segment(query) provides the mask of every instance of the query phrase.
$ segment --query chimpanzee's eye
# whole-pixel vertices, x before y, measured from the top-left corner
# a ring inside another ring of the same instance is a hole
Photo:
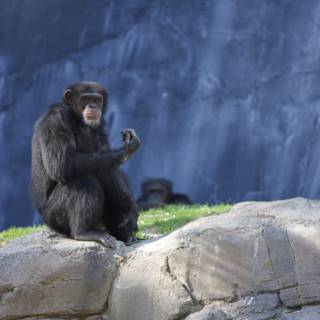
[[[95,97],[94,100],[94,102],[98,104],[102,102],[102,101],[101,97]]]

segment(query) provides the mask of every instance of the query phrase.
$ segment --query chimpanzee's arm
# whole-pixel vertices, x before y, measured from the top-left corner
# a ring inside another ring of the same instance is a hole
[[[76,144],[74,135],[70,127],[65,123],[57,115],[52,115],[40,123],[36,129],[36,133],[38,136],[41,149],[42,159],[45,169],[50,177],[56,181],[65,181],[69,178],[77,174],[95,172],[100,169],[109,170],[121,164],[124,160],[126,153],[125,148],[103,152],[91,153],[81,153],[76,150]]]
[[[126,152],[124,148],[120,148],[114,150],[92,153],[85,153],[75,152],[72,158],[74,158],[74,172],[78,173],[93,172],[97,172],[102,170],[107,171],[116,167],[120,165],[124,162],[126,158],[125,159]]]

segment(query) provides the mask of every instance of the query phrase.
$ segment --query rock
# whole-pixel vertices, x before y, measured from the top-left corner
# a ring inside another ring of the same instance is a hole
[[[47,232],[42,232],[13,241],[0,250],[0,320],[27,319],[31,320],[42,319],[130,320],[313,320],[320,320],[320,202],[298,198],[289,200],[270,202],[249,202],[236,205],[226,214],[201,218],[166,236],[127,247],[119,244],[116,251],[107,249],[96,243],[53,237]]]
[[[238,204],[227,214],[202,218],[195,221],[163,238],[133,247],[128,253],[126,262],[122,266],[113,286],[109,307],[110,319],[179,319],[192,313],[192,309],[199,309],[214,302],[224,302],[216,310],[220,310],[233,319],[268,319],[275,316],[282,307],[296,307],[307,304],[320,302],[320,224],[320,202],[298,198],[290,200],[270,202],[251,202]]]
[[[277,312],[277,307],[279,303],[279,299],[277,293],[270,294],[262,294],[255,296],[250,296],[233,303],[224,305],[220,307],[223,311],[225,315],[229,318],[240,320],[266,320],[271,319],[276,316]]]
[[[121,269],[121,274],[115,281],[113,287],[114,289],[111,298],[111,306],[110,311],[111,315],[111,319],[169,319],[182,314],[186,315],[193,311],[197,311],[200,307],[194,300],[190,294],[171,271],[168,259],[166,250],[162,245],[170,246],[165,237],[162,241],[155,241],[134,250],[128,255],[127,260]],[[177,246],[173,246],[173,249]]]
[[[318,306],[307,306],[309,307],[305,307],[298,311],[290,312],[283,315],[282,316],[280,319],[281,320],[319,320],[320,318],[320,307]]]
[[[193,313],[186,318],[184,319],[187,320],[226,320],[226,316],[225,315],[222,311],[209,308],[205,307],[200,311]]]
[[[117,269],[116,261],[113,257],[113,251],[93,242],[81,242],[70,239],[53,237],[49,231],[42,231],[11,242],[0,250],[0,319],[13,319],[27,317],[54,318],[67,317],[75,317],[101,313],[105,309],[112,282],[115,276]]]

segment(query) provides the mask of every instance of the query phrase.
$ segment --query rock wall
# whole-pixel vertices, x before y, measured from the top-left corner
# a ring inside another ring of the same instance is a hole
[[[124,127],[135,127],[143,141],[143,148],[126,167],[136,195],[143,179],[156,176],[168,177],[174,181],[176,190],[190,195],[194,202],[208,202],[281,199],[299,195],[314,198],[320,195],[319,139],[320,57],[319,26],[320,6],[319,1],[263,0],[254,2],[249,0],[153,1],[144,0],[132,1],[99,0],[83,1],[2,0],[0,4],[0,144],[0,230],[13,224],[24,225],[32,223],[34,216],[28,192],[30,161],[30,145],[33,123],[48,106],[61,98],[64,87],[70,83],[84,79],[100,81],[110,89],[110,106],[107,118],[113,145],[120,143],[119,131]]]
[[[13,241],[0,250],[0,320],[33,319],[148,320],[320,320],[320,202],[298,199],[267,203],[249,202],[236,205],[229,213],[218,216],[209,216],[195,221],[162,238],[143,242],[126,248],[119,242],[116,251],[104,248],[99,244],[58,238],[45,231]]]

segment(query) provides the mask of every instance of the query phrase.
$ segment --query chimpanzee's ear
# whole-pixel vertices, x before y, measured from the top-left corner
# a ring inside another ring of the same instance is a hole
[[[70,106],[71,104],[72,106],[72,91],[71,89],[67,89],[64,91],[63,100],[65,104]]]

